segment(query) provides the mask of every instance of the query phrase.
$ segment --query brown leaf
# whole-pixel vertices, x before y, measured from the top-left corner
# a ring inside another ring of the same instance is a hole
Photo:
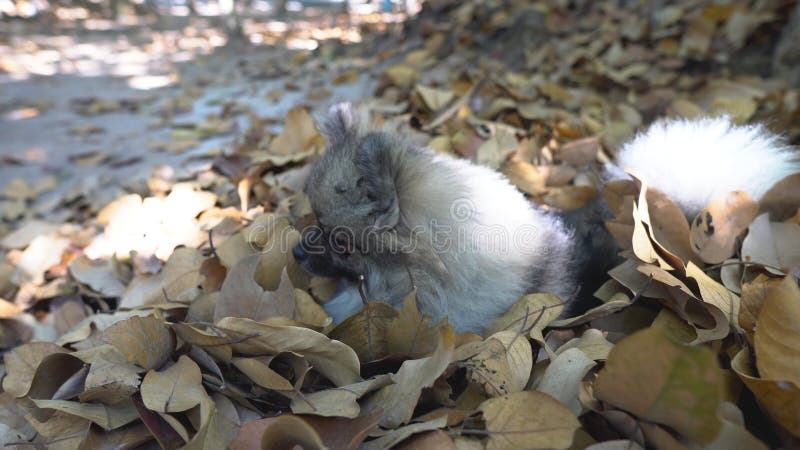
[[[639,418],[669,426],[694,442],[705,443],[712,442],[719,432],[721,425],[715,413],[722,399],[722,374],[717,365],[715,357],[708,348],[679,345],[672,342],[658,329],[645,329],[629,336],[617,343],[611,352],[605,366],[599,373],[594,385],[594,392],[596,397],[632,413]],[[692,415],[686,414],[687,408],[692,411]]]
[[[359,417],[361,410],[357,401],[366,394],[393,383],[389,374],[382,374],[372,379],[349,385],[315,392],[293,399],[291,405],[292,412],[296,414],[308,414],[318,416],[355,418]]]
[[[793,383],[788,383],[784,381],[764,379],[757,376],[755,367],[749,365],[752,357],[748,349],[744,348],[731,360],[731,367],[756,398],[770,417],[797,438],[800,438],[800,417],[797,413],[800,408],[800,387]]]
[[[71,261],[68,267],[70,272],[74,278],[82,283],[87,285],[97,292],[107,297],[119,297],[123,294],[125,287],[120,280],[116,278],[114,270],[110,261],[103,261],[101,260],[93,261],[82,255]]]
[[[800,223],[770,222],[767,214],[761,214],[750,224],[749,232],[742,244],[742,257],[744,261],[767,265],[766,269],[773,273],[782,274],[782,271],[800,264]]]
[[[568,407],[576,416],[580,415],[582,407],[578,398],[581,381],[596,364],[582,351],[578,348],[571,348],[560,353],[548,366],[535,390],[549,395]]]
[[[385,387],[369,398],[363,405],[363,409],[369,412],[381,409],[385,412],[380,422],[383,427],[395,428],[409,421],[417,404],[423,388],[432,386],[434,382],[444,371],[450,363],[454,349],[455,333],[450,325],[442,328],[442,333],[436,349],[432,355],[425,358],[405,361],[396,374],[392,375],[392,380],[396,383]]]
[[[3,379],[2,384],[3,390],[17,397],[22,397],[26,395],[31,387],[38,367],[45,358],[50,355],[60,353],[66,353],[67,350],[55,344],[47,342],[35,342],[22,345],[9,352],[4,355],[4,361],[6,368],[6,375]]]
[[[598,154],[601,150],[599,137],[591,137],[569,142],[561,146],[556,153],[559,159],[573,165],[578,166],[596,162]]]
[[[202,376],[199,366],[187,356],[182,355],[177,362],[165,370],[161,371],[150,370],[145,376],[141,385],[141,396],[146,407],[151,410],[163,413],[171,413],[185,411],[199,404],[205,393],[202,384]]]
[[[724,261],[734,254],[736,241],[758,215],[758,203],[754,200],[744,191],[736,191],[729,194],[723,199],[718,199],[713,201],[697,215],[691,226],[691,246],[704,262],[715,264]]]
[[[759,312],[754,334],[754,346],[758,371],[762,378],[779,381],[788,381],[800,387],[800,291],[795,280],[791,276],[787,276],[781,284],[769,290],[763,301]]]
[[[800,207],[800,172],[786,177],[777,183],[764,194],[759,201],[760,213],[769,212],[771,221],[783,221],[796,215]]]
[[[305,357],[316,370],[339,386],[352,384],[360,380],[360,374],[358,357],[352,349],[339,341],[333,340],[320,333],[303,327],[272,325],[241,318],[225,317],[216,324],[217,328],[228,335],[233,342],[233,347],[236,352],[246,355],[273,355],[283,352],[293,352]]]
[[[486,450],[503,449],[568,449],[572,443],[574,432],[581,426],[576,417],[566,406],[546,394],[539,392],[524,391],[486,400],[480,407],[484,417],[489,438]]]
[[[257,254],[246,257],[239,261],[229,272],[221,288],[221,297],[217,303],[214,315],[215,322],[225,317],[246,317],[258,320],[279,316],[284,317],[292,317],[294,308],[294,290],[284,268],[281,275],[280,284],[275,292],[264,290],[256,281],[254,277],[262,256]]]
[[[137,419],[138,415],[132,403],[128,402],[113,406],[109,406],[97,403],[84,403],[61,400],[43,400],[32,399],[37,407],[52,409],[87,419],[107,430],[115,429],[127,424]]]
[[[289,110],[287,114],[284,128],[280,135],[273,140],[270,144],[270,153],[277,155],[292,155],[308,151],[314,143],[318,135],[313,120],[307,110],[301,107],[296,107]]]
[[[493,334],[484,341],[469,343],[458,348],[454,354],[453,359],[457,361],[461,361],[461,365],[467,369],[467,378],[474,383],[481,385],[488,396],[498,396],[523,390],[527,384],[533,364],[531,344],[523,332],[506,330]]]
[[[175,345],[174,337],[166,327],[162,321],[152,316],[141,317],[135,316],[117,323],[104,330],[103,339],[112,345],[124,355],[128,362],[136,364],[148,370],[158,368],[166,362],[171,355]]]
[[[367,436],[369,432],[375,428],[381,415],[380,411],[353,419],[306,416],[301,419],[315,429],[325,445],[330,449],[354,450]],[[277,418],[267,418],[248,423],[242,426],[237,437],[229,446],[234,450],[241,450],[258,448],[265,429],[272,426]]]

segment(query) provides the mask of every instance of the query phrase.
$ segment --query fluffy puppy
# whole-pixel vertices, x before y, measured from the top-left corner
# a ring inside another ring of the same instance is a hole
[[[305,189],[319,225],[305,231],[301,242],[294,250],[295,259],[311,273],[341,277],[338,292],[323,306],[337,323],[361,309],[359,280],[363,275],[363,289],[367,299],[386,301],[397,306],[415,285],[420,310],[436,319],[447,318],[457,331],[480,331],[524,294],[530,292],[551,292],[565,299],[572,298],[577,288],[574,273],[573,236],[559,218],[536,208],[501,175],[491,169],[437,154],[428,149],[416,147],[389,132],[369,129],[348,105],[337,105],[321,128],[328,142],[325,154],[312,168]]]

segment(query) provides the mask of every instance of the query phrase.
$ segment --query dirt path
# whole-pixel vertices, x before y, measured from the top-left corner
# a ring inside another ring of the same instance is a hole
[[[251,116],[276,120],[271,131],[278,131],[283,118],[291,107],[302,104],[319,111],[336,102],[361,98],[369,94],[375,85],[364,76],[352,83],[332,86],[312,74],[305,79],[271,68],[272,61],[284,62],[289,55],[284,48],[267,46],[242,48],[202,45],[180,49],[180,39],[165,33],[155,34],[148,39],[140,32],[70,37],[65,43],[48,36],[36,36],[0,48],[0,67],[12,68],[0,78],[0,191],[16,178],[34,184],[43,177],[55,176],[59,186],[38,201],[63,197],[67,191],[97,192],[112,199],[124,187],[146,180],[156,165],[170,166],[178,178],[209,167],[212,156],[229,151],[249,126]],[[185,130],[220,114],[235,104],[232,127],[209,137],[186,139],[179,145],[173,145],[177,137],[185,136]],[[310,101],[307,97],[307,86],[317,86],[330,92],[326,98]],[[159,83],[168,85],[151,89],[136,88]],[[300,83],[303,89],[286,89],[292,84]],[[25,46],[35,48],[34,52],[25,52]],[[51,75],[38,75],[37,72],[55,72]],[[175,49],[164,43],[175,42]]]

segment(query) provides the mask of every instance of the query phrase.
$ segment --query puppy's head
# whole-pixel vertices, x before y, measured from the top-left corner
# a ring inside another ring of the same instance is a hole
[[[355,277],[360,274],[364,274],[376,252],[375,244],[380,233],[393,229],[400,221],[400,212],[394,177],[395,171],[395,158],[400,141],[386,132],[368,130],[364,119],[360,118],[349,104],[340,104],[332,108],[327,119],[319,128],[327,140],[325,155],[312,167],[305,189],[316,217],[316,225],[304,231],[302,241],[294,251],[295,258],[308,271],[319,275]]]

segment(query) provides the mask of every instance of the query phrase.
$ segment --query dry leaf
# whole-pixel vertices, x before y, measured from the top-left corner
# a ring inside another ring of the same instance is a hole
[[[383,427],[395,428],[408,422],[412,417],[413,412],[423,388],[432,386],[435,380],[442,374],[449,364],[453,355],[455,336],[452,326],[447,326],[442,328],[442,333],[436,349],[432,355],[425,358],[405,361],[396,374],[390,375],[395,384],[384,387],[368,399],[362,408],[368,412],[383,408],[384,414],[380,422]]]
[[[580,382],[597,363],[589,359],[579,348],[572,348],[564,351],[551,361],[536,389],[538,391],[549,395],[568,407],[576,416],[580,416],[582,407],[578,398]]]
[[[599,373],[594,385],[594,393],[597,398],[610,403],[632,413],[640,418],[669,426],[692,441],[702,443],[710,443],[717,437],[721,427],[716,411],[722,399],[722,378],[714,356],[708,348],[683,346],[672,342],[658,329],[646,329],[633,334],[618,342],[611,352],[605,366]],[[693,412],[690,416],[686,414],[687,409]]]
[[[531,346],[525,335],[519,332],[507,330],[495,333],[484,341],[475,342],[463,345],[456,350],[453,358],[457,361],[461,361],[461,365],[467,369],[467,378],[478,385],[482,386],[488,396],[498,396],[523,390],[527,384],[533,364]]]
[[[292,326],[271,325],[241,318],[226,317],[217,322],[216,327],[227,334],[232,341],[234,350],[243,355],[273,355],[283,352],[293,352],[305,357],[314,368],[338,386],[352,384],[360,380],[358,358],[351,348],[310,329]]]
[[[121,297],[125,290],[125,287],[119,279],[117,279],[111,261],[93,261],[82,255],[70,262],[69,266],[69,271],[75,279],[87,285],[97,292],[102,294],[107,297]]]
[[[691,226],[691,245],[704,262],[715,264],[722,262],[734,254],[736,241],[758,214],[758,204],[745,191],[734,191],[723,199],[715,200],[697,215]]]
[[[218,321],[226,317],[245,317],[260,320],[275,316],[292,317],[294,308],[294,290],[284,268],[281,273],[280,284],[275,291],[266,291],[255,281],[254,276],[261,260],[261,255],[253,255],[242,259],[230,270],[221,288],[221,296],[216,305],[214,320]]]
[[[171,413],[185,411],[199,404],[205,393],[202,384],[202,374],[196,363],[183,354],[177,362],[165,370],[161,371],[149,370],[142,381],[141,388],[142,401],[148,409],[163,413]]]
[[[527,391],[487,400],[479,408],[483,414],[489,436],[486,450],[503,449],[568,449],[572,443],[574,432],[581,426],[576,417],[566,406],[544,393]]]
[[[792,383],[796,386],[800,386],[800,291],[795,280],[788,275],[781,284],[771,289],[764,298],[759,312],[754,334],[754,346],[758,371],[762,378],[779,381],[787,381]]]
[[[761,214],[751,223],[748,234],[742,244],[742,259],[746,262],[751,262],[766,265],[766,269],[773,273],[781,274],[781,271],[800,264],[800,224],[794,223],[780,223],[770,222],[767,214]]]
[[[2,384],[3,390],[17,397],[22,397],[26,395],[31,387],[38,367],[43,360],[50,355],[67,352],[67,350],[55,344],[47,342],[35,342],[20,346],[9,352],[4,355],[4,359],[6,375],[3,379]]]
[[[162,321],[152,316],[142,317],[135,316],[114,324],[107,328],[103,334],[104,340],[112,345],[124,355],[128,362],[136,364],[145,369],[157,369],[167,361],[171,355],[175,345],[174,338]]]
[[[756,398],[770,417],[795,437],[800,439],[800,417],[797,413],[800,408],[800,389],[797,385],[780,380],[770,380],[757,377],[755,367],[750,366],[751,354],[745,346],[731,361],[731,367]]]

